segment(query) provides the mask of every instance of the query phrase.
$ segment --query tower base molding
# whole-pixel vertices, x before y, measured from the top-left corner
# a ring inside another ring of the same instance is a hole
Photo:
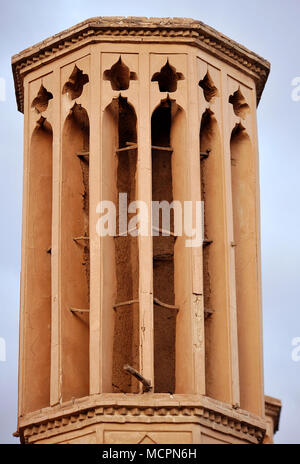
[[[22,443],[53,443],[122,444],[183,444],[212,443],[257,444],[262,442],[266,431],[266,422],[260,418],[240,409],[233,409],[230,405],[204,397],[185,395],[151,394],[136,395],[103,394],[79,399],[41,410],[20,418],[19,432]]]

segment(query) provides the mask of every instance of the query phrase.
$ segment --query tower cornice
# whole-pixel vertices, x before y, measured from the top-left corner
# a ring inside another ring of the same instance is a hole
[[[74,26],[48,38],[37,44],[22,51],[12,57],[12,63],[17,103],[19,111],[24,112],[23,79],[25,74],[30,71],[50,62],[60,56],[94,42],[109,42],[117,37],[120,42],[152,43],[158,41],[166,43],[179,43],[194,46],[207,51],[227,63],[237,68],[254,79],[256,84],[257,104],[259,103],[270,69],[270,65],[268,61],[200,21],[187,18],[154,18],[132,17],[95,17],[86,20]]]

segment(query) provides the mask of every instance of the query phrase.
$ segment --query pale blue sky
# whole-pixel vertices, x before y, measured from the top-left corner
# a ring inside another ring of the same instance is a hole
[[[300,4],[299,0],[216,0],[209,2],[202,0],[186,0],[182,2],[155,0],[150,2],[124,1],[105,2],[92,0],[53,0],[46,2],[35,0],[1,0],[0,31],[0,76],[6,80],[7,100],[0,103],[0,143],[1,171],[0,194],[1,227],[0,248],[0,337],[6,338],[7,362],[0,362],[0,443],[17,442],[11,435],[16,429],[18,330],[21,219],[23,116],[17,112],[10,63],[12,55],[64,29],[93,16],[126,16],[191,17],[202,21],[246,46],[271,62],[272,70],[258,110],[260,161],[263,292],[265,392],[282,400],[283,408],[279,433],[276,437],[276,443],[300,443],[300,362],[294,362],[291,357],[292,339],[300,336],[300,232],[300,158],[299,154],[300,138],[300,103],[291,100],[291,80],[300,74]]]

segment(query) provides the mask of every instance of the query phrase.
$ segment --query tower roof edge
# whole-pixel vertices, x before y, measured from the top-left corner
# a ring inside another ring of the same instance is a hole
[[[255,78],[258,104],[270,71],[270,62],[216,30],[200,21],[189,18],[104,17],[94,17],[86,20],[52,36],[12,56],[12,64],[15,86],[16,98],[19,111],[23,112],[23,79],[24,71],[34,68],[54,59],[60,53],[65,53],[68,48],[72,49],[95,40],[111,39],[113,35],[121,41],[141,41],[145,42],[160,38],[165,42],[177,42],[186,43],[206,50],[223,60]]]

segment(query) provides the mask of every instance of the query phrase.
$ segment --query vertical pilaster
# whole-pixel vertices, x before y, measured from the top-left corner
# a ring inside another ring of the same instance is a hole
[[[100,140],[102,131],[100,129],[101,122],[100,101],[100,54],[97,47],[91,49],[90,83],[92,90],[90,93],[90,158],[89,156],[90,170],[89,178],[90,186],[90,249],[90,394],[101,393],[103,390],[105,379],[105,345],[105,331],[103,313],[104,310],[101,297],[103,288],[103,263],[101,259],[101,239],[96,230],[97,220],[96,210],[98,202],[101,200],[101,175],[102,171],[101,166],[101,149]]]
[[[228,274],[227,279],[229,290],[229,301],[228,308],[229,312],[228,319],[229,324],[228,329],[230,336],[231,370],[232,398],[232,404],[236,406],[240,405],[239,367],[238,350],[237,315],[236,292],[235,265],[233,222],[232,195],[231,178],[231,164],[230,143],[231,131],[229,114],[227,90],[227,72],[223,69],[221,74],[222,82],[222,94],[223,132],[223,147],[224,177],[225,189],[224,193],[225,199],[225,208],[226,228],[227,232],[226,237],[227,239],[225,245],[227,251],[226,255],[228,256],[227,266]]]
[[[258,350],[257,389],[258,413],[263,416],[265,415],[264,377],[263,358],[263,339],[262,316],[262,291],[261,284],[262,286],[261,265],[261,226],[260,203],[260,183],[259,160],[258,132],[257,123],[257,115],[256,111],[252,111],[253,139],[253,147],[255,155],[255,170],[256,174],[255,179],[256,207],[256,259],[257,281],[257,330]],[[255,88],[251,93],[251,100],[250,107],[256,109],[257,94]]]
[[[190,248],[192,265],[191,300],[191,327],[193,328],[192,343],[192,354],[194,374],[194,383],[192,393],[199,394],[205,394],[205,347],[204,324],[204,303],[203,290],[202,267],[202,245]],[[193,218],[196,218],[196,202],[201,202],[201,186],[200,181],[201,177],[200,168],[200,153],[199,134],[200,130],[197,92],[197,85],[198,81],[197,77],[196,58],[193,54],[188,54],[188,99],[187,122],[188,127],[187,144],[187,154],[186,159],[189,164],[188,169],[190,192],[190,199],[193,203]]]
[[[24,380],[25,370],[25,352],[26,330],[26,319],[25,315],[26,307],[26,264],[27,266],[26,253],[27,223],[28,219],[28,210],[29,162],[29,145],[30,141],[29,136],[29,119],[28,115],[29,109],[29,92],[27,79],[25,78],[23,83],[24,89],[24,146],[23,169],[23,183],[22,216],[22,233],[21,256],[21,269],[20,292],[20,310],[19,333],[19,361],[18,384],[18,418],[24,413],[24,388],[25,384]]]
[[[152,176],[151,147],[151,119],[149,99],[150,74],[149,65],[149,54],[146,52],[141,52],[139,56],[139,75],[140,83],[139,100],[138,123],[138,151],[137,174],[137,199],[144,202],[148,205],[148,232],[147,236],[138,235],[139,259],[139,315],[140,337],[140,369],[143,376],[153,384],[154,376],[153,315],[153,268],[152,245],[152,236],[151,232],[152,224],[152,211],[151,207],[152,193]]]
[[[60,311],[60,244],[61,200],[61,101],[61,90],[60,67],[57,66],[54,70],[53,86],[55,98],[53,100],[53,160],[53,178],[52,209],[52,219],[51,272],[52,303],[51,310],[51,352],[50,397],[50,406],[55,405],[60,401],[61,395],[61,334]]]
[[[263,396],[261,317],[260,274],[259,247],[260,243],[259,234],[259,224],[258,163],[256,139],[256,124],[254,92],[245,86],[240,86],[241,91],[248,104],[248,114],[241,117],[241,121],[233,121],[234,130],[231,139],[231,151],[232,163],[231,176],[233,200],[233,221],[235,238],[235,258],[237,301],[237,311],[238,333],[240,384],[240,396],[241,408],[260,416],[264,413]]]

